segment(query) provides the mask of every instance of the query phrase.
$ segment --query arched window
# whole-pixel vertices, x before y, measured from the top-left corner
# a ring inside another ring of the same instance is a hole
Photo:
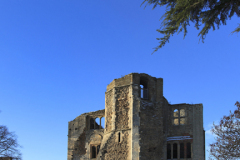
[[[90,158],[96,158],[96,147],[94,146],[92,146],[92,157]]]
[[[176,158],[177,160],[178,154],[178,147],[177,143],[174,143],[173,146],[173,158]]]
[[[97,158],[97,156],[100,150],[100,143],[99,145],[95,144],[93,145],[91,145],[91,158],[90,156],[91,160],[93,158]]]
[[[140,86],[141,90],[140,95],[142,99],[148,99],[148,84],[146,79],[142,78],[140,80]]]

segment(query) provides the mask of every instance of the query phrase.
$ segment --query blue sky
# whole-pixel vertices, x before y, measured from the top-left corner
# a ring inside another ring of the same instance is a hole
[[[17,133],[19,142],[22,146],[23,160],[67,160],[67,123],[82,113],[103,109],[104,105],[106,87],[112,80],[133,72],[146,73],[152,76],[164,78],[164,95],[172,104],[179,103],[203,103],[204,109],[204,127],[206,131],[206,145],[213,141],[213,137],[209,131],[213,122],[218,122],[222,116],[229,114],[230,110],[237,109],[234,105],[236,101],[240,101],[240,62],[240,39],[239,35],[230,33],[238,26],[239,20],[236,16],[227,21],[227,26],[221,26],[219,30],[210,31],[206,38],[205,43],[199,43],[198,33],[193,24],[189,27],[187,36],[183,40],[183,34],[175,35],[170,38],[170,42],[163,48],[151,55],[153,48],[159,44],[156,38],[161,36],[156,30],[161,25],[159,19],[166,9],[157,7],[154,11],[150,5],[144,10],[144,6],[140,7],[142,1],[136,0],[129,1],[97,0],[93,1],[65,0],[2,0],[0,4],[0,108],[0,124],[8,126],[9,130]]]

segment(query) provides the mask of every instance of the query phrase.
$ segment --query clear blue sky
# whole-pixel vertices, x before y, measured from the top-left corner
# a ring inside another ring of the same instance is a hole
[[[158,45],[157,37],[162,37],[155,30],[159,28],[161,21],[158,21],[166,9],[157,7],[154,11],[150,6],[146,8],[140,6],[143,0],[124,0],[120,1],[108,0],[92,0],[88,1],[76,0],[0,0],[0,7],[0,111],[0,124],[8,126],[10,131],[14,131],[18,136],[18,141],[22,146],[23,160],[67,160],[67,132],[68,122],[83,113],[103,109],[104,105],[106,86],[114,79],[133,72],[146,73],[152,76],[164,78],[164,95],[172,104],[179,103],[203,103],[204,109],[204,127],[206,131],[206,145],[213,141],[213,136],[209,133],[212,123],[218,121],[231,110],[235,109],[234,103],[240,100],[240,42],[240,37],[236,34],[229,34],[238,26],[239,20],[236,16],[227,21],[227,26],[221,26],[219,30],[209,32],[204,43],[199,43],[198,32],[192,23],[185,40],[182,33],[173,36],[165,47],[152,55],[153,48]]]

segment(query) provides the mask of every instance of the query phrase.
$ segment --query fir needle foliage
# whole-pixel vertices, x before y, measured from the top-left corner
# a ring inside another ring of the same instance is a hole
[[[184,38],[187,33],[187,26],[189,26],[189,23],[192,22],[194,23],[197,30],[199,30],[200,25],[202,25],[200,31],[198,35],[203,42],[208,32],[212,27],[213,31],[221,25],[226,25],[226,20],[230,19],[234,15],[240,16],[240,0],[144,0],[142,4],[146,4],[145,7],[148,5],[153,5],[153,9],[160,5],[160,7],[165,6],[166,8],[166,12],[161,18],[163,20],[160,27],[157,31],[165,36],[156,39],[160,41],[158,46],[153,49],[155,49],[153,53],[164,46],[168,41],[169,43],[170,36],[176,33],[184,32]],[[232,33],[240,32],[240,23],[238,26]]]

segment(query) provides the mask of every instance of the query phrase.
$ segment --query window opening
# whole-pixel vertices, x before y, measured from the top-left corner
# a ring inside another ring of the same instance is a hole
[[[180,143],[180,157],[181,159],[184,158],[184,143]]]
[[[90,129],[94,129],[94,126],[95,120],[96,119],[92,118],[90,120]]]
[[[167,144],[167,159],[171,159],[171,144]]]
[[[173,158],[177,158],[178,152],[177,143],[174,143],[173,146]]]
[[[118,141],[120,144],[121,140],[121,133],[119,131],[118,136]]]
[[[100,129],[100,118],[96,118],[95,121],[95,129]]]
[[[91,158],[97,158],[97,156],[100,150],[100,144],[98,145],[91,145]]]
[[[185,109],[179,109],[181,110],[177,109],[174,109],[173,114],[173,124],[176,125],[182,125],[186,124],[186,116]]]
[[[96,147],[94,146],[92,146],[92,158],[96,158]]]
[[[175,109],[173,113],[173,117],[174,117],[173,121],[174,125],[179,125],[179,114],[178,109]]]
[[[100,145],[98,145],[97,148],[97,154],[98,154],[100,149]]]
[[[142,80],[141,78],[140,83],[140,89],[141,87],[140,95],[142,99],[148,99],[148,92],[147,81],[146,80]]]
[[[185,113],[185,109],[180,109],[180,125],[184,125],[186,122],[186,117],[185,119],[186,114]]]
[[[191,158],[191,143],[187,143],[187,158]]]
[[[105,117],[102,117],[101,120],[101,128],[104,129],[105,127]]]

